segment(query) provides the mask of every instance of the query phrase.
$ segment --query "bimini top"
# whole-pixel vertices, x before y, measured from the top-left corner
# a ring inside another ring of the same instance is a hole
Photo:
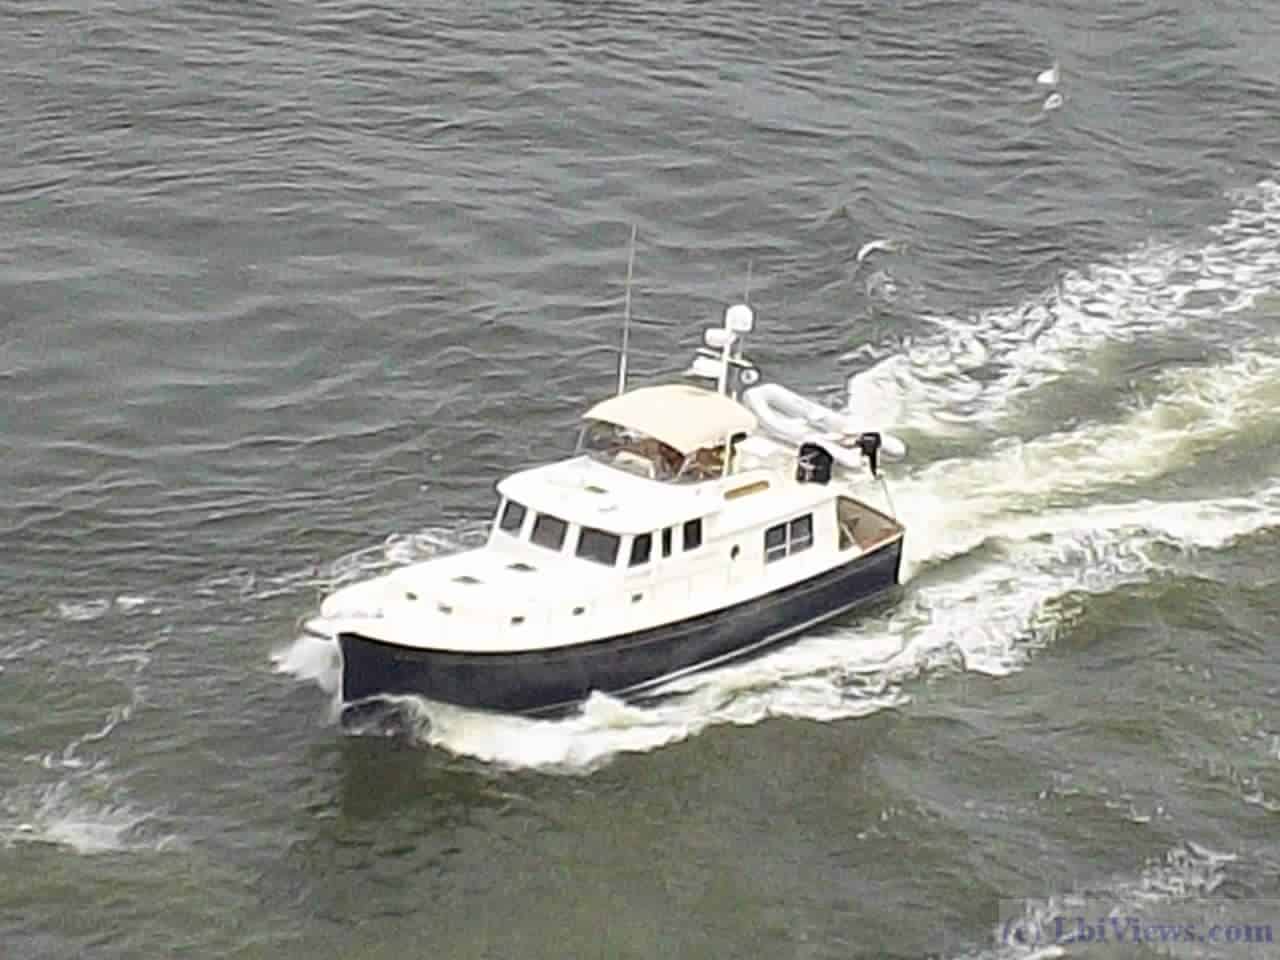
[[[758,423],[754,414],[736,400],[719,393],[688,385],[668,384],[635,389],[599,403],[586,412],[584,419],[604,422],[639,432],[653,438],[683,454],[722,444],[735,433],[753,431]]]

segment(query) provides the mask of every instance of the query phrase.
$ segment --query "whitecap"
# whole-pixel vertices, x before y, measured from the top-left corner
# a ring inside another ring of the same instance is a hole
[[[276,671],[302,680],[315,682],[325,692],[332,694],[337,692],[340,681],[340,654],[336,640],[305,633],[298,637],[288,646],[274,652],[270,658]]]
[[[102,599],[85,599],[87,600],[61,601],[56,604],[56,610],[59,617],[64,620],[74,622],[89,622],[99,619],[110,611],[111,607],[110,601]]]
[[[1236,206],[1223,223],[1209,229],[1209,241],[1194,247],[1150,243],[1119,259],[1065,274],[1055,287],[1026,302],[965,317],[941,314],[923,317],[932,327],[928,335],[889,349],[882,345],[872,352],[881,358],[848,379],[848,407],[882,429],[948,436],[963,430],[994,428],[1006,421],[1026,395],[1093,361],[1090,355],[1116,344],[1136,343],[1158,334],[1204,324],[1215,337],[1240,314],[1280,286],[1280,183],[1269,180],[1232,196]]]

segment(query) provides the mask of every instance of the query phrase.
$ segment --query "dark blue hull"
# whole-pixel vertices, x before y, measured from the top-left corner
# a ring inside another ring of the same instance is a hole
[[[342,654],[342,694],[345,704],[380,696],[409,694],[465,707],[512,713],[547,713],[572,707],[597,690],[625,697],[639,695],[673,676],[723,664],[764,650],[886,593],[898,584],[902,544],[901,536],[850,562],[780,591],[691,619],[588,643],[531,651],[492,653],[465,653],[400,646],[346,631],[338,635]]]

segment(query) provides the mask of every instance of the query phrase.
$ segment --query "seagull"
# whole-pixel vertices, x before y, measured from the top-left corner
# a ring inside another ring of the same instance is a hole
[[[1060,67],[1056,60],[1051,67],[1041,72],[1037,77],[1037,83],[1053,87],[1058,85],[1060,78]]]
[[[1064,104],[1064,99],[1061,93],[1055,91],[1047,97],[1042,106],[1042,111],[1047,112],[1060,108]]]
[[[901,243],[892,239],[877,239],[863,244],[858,251],[856,255],[856,261],[860,263],[873,253],[878,251],[889,252],[899,252],[901,248]]]

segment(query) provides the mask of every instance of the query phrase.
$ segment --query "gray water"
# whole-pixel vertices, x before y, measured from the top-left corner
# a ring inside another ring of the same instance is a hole
[[[33,3],[0,3],[0,819],[0,935],[4,957],[573,957],[1018,958],[1001,921],[1094,904],[1166,922],[1195,920],[1210,899],[1240,900],[1247,922],[1280,924],[1280,751],[1277,554],[1280,549],[1280,181],[1280,6],[1257,2],[474,4]],[[416,737],[357,736],[334,723],[329,654],[298,634],[330,588],[476,539],[504,472],[565,453],[579,411],[613,385],[628,236],[638,226],[632,365],[642,379],[673,372],[747,282],[760,321],[753,352],[770,377],[834,403],[843,397],[911,445],[890,483],[909,538],[904,597],[761,660],[690,681],[644,710],[600,698],[555,723],[496,719],[425,705]],[[1061,956],[1155,956],[1157,948],[1075,943]],[[1242,949],[1180,944],[1172,956],[1244,956]],[[1036,82],[1057,61],[1057,87]]]

